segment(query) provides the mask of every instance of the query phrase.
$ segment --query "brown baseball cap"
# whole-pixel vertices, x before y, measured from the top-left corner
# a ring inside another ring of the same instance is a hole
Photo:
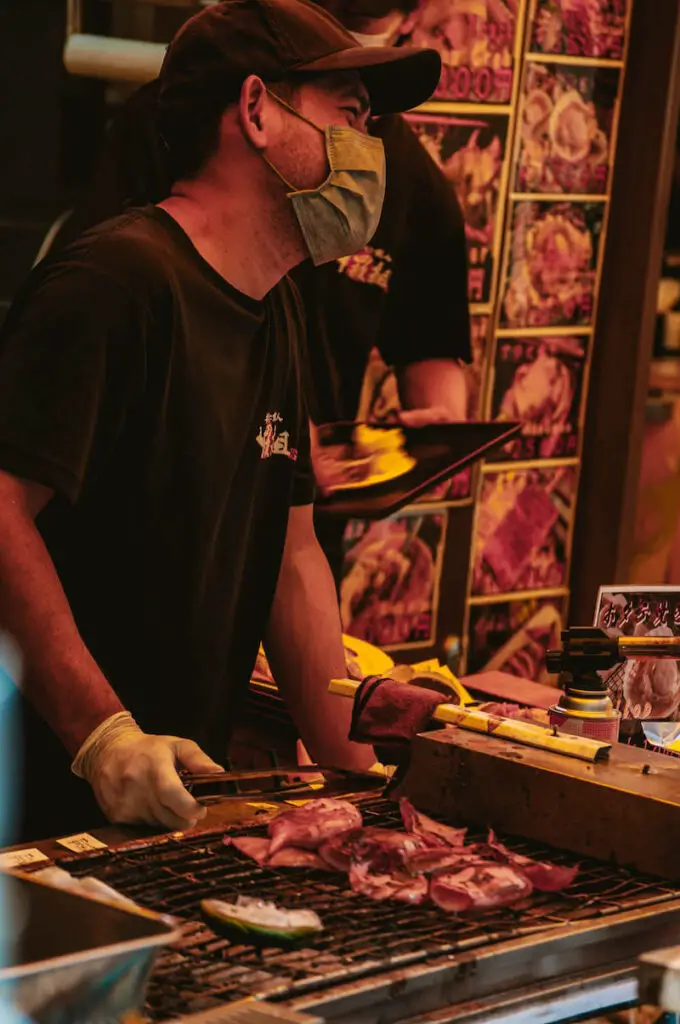
[[[428,100],[436,88],[441,71],[441,60],[437,51],[412,47],[363,47],[327,12],[309,0],[222,0],[207,7],[184,24],[168,47],[160,74],[160,105],[178,102],[185,106],[193,95],[205,95],[206,90],[218,92],[226,102],[236,100],[245,79],[254,73],[270,84],[303,72],[312,74],[355,69],[360,75],[370,96],[372,113],[378,115],[409,110]]]

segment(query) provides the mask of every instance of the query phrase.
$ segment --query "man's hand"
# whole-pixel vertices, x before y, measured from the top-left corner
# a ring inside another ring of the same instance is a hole
[[[178,775],[178,766],[195,773],[221,772],[222,768],[209,758],[195,742],[177,737],[150,735],[141,731],[128,713],[118,715],[86,742],[74,763],[73,770],[89,782],[102,809],[110,820],[117,823],[135,823],[160,824],[171,830],[187,830],[205,816],[206,810],[189,794]]]

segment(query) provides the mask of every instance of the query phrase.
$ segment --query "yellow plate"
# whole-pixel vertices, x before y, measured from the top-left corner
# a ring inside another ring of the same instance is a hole
[[[355,655],[357,661],[364,676],[373,675],[381,675],[390,671],[394,666],[393,660],[381,649],[367,642],[348,635],[343,634],[343,642],[346,650]]]

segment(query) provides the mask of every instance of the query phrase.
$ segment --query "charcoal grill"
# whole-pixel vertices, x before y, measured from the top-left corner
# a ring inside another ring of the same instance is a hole
[[[309,870],[274,870],[258,866],[222,843],[223,829],[194,836],[142,841],[114,851],[64,857],[58,863],[76,875],[94,874],[142,905],[183,919],[182,939],[159,957],[148,991],[148,1013],[155,1022],[247,999],[268,1001],[327,1020],[362,1022],[420,1020],[455,1019],[428,1015],[454,1004],[495,997],[511,989],[539,985],[570,975],[621,969],[625,992],[630,992],[630,967],[641,952],[676,942],[680,931],[680,888],[595,861],[582,861],[576,885],[564,894],[536,894],[524,909],[503,909],[476,918],[451,916],[432,906],[413,907],[392,902],[377,903],[349,892],[344,876]],[[302,950],[254,950],[220,938],[200,919],[199,906],[203,898],[235,899],[239,895],[256,895],[288,907],[312,908],[321,916],[326,929]],[[365,823],[383,827],[401,827],[397,807],[379,797],[360,801]],[[513,850],[538,858],[573,864],[572,856],[524,841],[503,838]],[[264,835],[264,824],[229,830]]]

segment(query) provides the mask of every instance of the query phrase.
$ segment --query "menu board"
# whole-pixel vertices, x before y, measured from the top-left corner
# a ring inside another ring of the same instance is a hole
[[[408,510],[382,521],[350,521],[345,532],[345,557],[340,592],[341,614],[344,632],[386,649],[429,646],[435,642],[440,579],[447,522],[447,510],[429,508],[418,511]]]
[[[663,637],[680,636],[680,589],[668,587],[604,587],[599,592],[594,624],[603,629],[608,636]],[[635,660],[631,659],[607,673],[608,691],[614,705],[624,719],[661,720],[680,720],[680,662],[673,660]]]
[[[534,17],[531,27],[531,48],[534,52],[617,60],[621,60],[623,56],[627,17],[630,5],[629,0],[536,0]]]
[[[503,337],[498,340],[495,357],[491,415],[493,419],[522,423],[521,435],[509,442],[503,449],[488,456],[486,461],[526,460],[570,458],[578,455],[583,423],[584,374],[590,338],[586,336],[549,336]]]
[[[620,77],[618,69],[527,61],[521,100],[516,192],[605,195],[611,171],[612,145]]]
[[[455,191],[464,219],[468,261],[468,296],[471,303],[487,303],[491,295],[493,271],[496,264],[500,239],[499,198],[502,182],[509,121],[507,115],[491,114],[471,117],[446,114],[421,114],[410,118],[412,127]]]
[[[586,203],[522,200],[515,203],[511,216],[511,233],[500,313],[500,326],[507,328],[589,326],[593,321],[599,248],[605,209],[605,203]]]
[[[499,671],[543,683],[549,683],[553,680],[546,668],[546,651],[560,646],[560,635],[565,619],[565,598],[560,596],[470,604],[468,630],[467,673],[471,674],[486,671]]]
[[[484,474],[478,503],[473,552],[471,595],[509,594],[514,592],[556,589],[566,585],[576,489],[577,474],[573,466],[549,467],[488,471]]]
[[[437,49],[442,59],[442,75],[434,98],[461,103],[490,104],[509,104],[512,98],[517,44],[523,21],[524,5],[516,0],[426,0],[420,3],[402,27],[401,41],[406,44]]]

